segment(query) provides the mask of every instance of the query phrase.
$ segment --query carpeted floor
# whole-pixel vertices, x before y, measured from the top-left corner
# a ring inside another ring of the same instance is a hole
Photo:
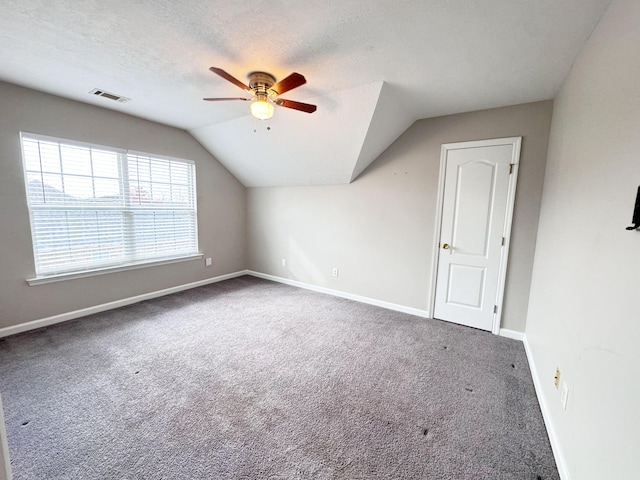
[[[417,317],[245,276],[0,340],[0,390],[4,403],[14,480],[43,479],[559,479],[521,343],[481,331]]]

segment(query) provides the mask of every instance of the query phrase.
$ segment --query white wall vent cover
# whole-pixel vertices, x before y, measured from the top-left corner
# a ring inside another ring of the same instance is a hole
[[[129,98],[111,93],[98,89],[94,89],[89,92],[90,93],[99,96],[103,97],[123,103],[130,101],[130,98]]]

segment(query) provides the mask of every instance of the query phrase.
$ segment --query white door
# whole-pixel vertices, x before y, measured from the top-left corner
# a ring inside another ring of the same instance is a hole
[[[441,167],[445,177],[441,181],[441,206],[440,233],[436,259],[437,265],[434,312],[435,318],[494,332],[498,331],[512,211],[521,138],[514,138],[443,145]]]

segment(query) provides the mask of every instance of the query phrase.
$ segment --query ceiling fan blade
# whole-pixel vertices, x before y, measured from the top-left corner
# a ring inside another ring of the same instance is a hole
[[[312,113],[317,110],[317,106],[315,105],[294,101],[279,98],[274,101],[277,105],[287,108],[290,108],[308,113]]]
[[[276,93],[276,95],[280,95],[288,91],[298,87],[306,83],[306,79],[303,75],[294,72],[287,77],[273,85],[270,89]]]
[[[210,70],[215,73],[221,77],[234,84],[243,90],[250,91],[250,88],[246,85],[225,71],[219,68],[215,67],[210,67]]]
[[[234,97],[232,98],[203,98],[203,100],[208,101],[232,101],[236,100],[247,101],[253,100],[251,99],[239,97]]]

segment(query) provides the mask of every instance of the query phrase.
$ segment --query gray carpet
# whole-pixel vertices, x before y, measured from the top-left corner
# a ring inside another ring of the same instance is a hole
[[[559,479],[521,343],[445,322],[425,319],[245,276],[0,340],[0,390],[4,402],[12,467],[16,479]]]

